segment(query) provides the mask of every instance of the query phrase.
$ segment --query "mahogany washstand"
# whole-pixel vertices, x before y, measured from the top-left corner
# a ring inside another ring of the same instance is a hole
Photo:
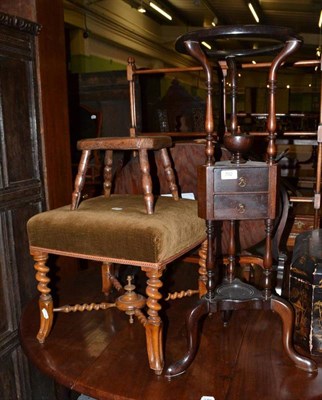
[[[180,52],[191,55],[202,65],[206,75],[207,96],[205,129],[207,133],[206,154],[206,164],[199,167],[198,174],[198,211],[201,218],[205,219],[208,245],[207,252],[207,292],[187,315],[188,348],[183,358],[168,367],[165,376],[172,377],[182,374],[192,363],[196,355],[198,347],[198,333],[199,323],[202,318],[212,313],[221,312],[226,325],[234,310],[247,309],[272,310],[281,317],[283,328],[283,347],[290,360],[298,367],[310,373],[317,371],[315,362],[297,353],[292,345],[293,323],[293,309],[287,301],[273,293],[272,276],[272,248],[271,239],[273,223],[277,212],[277,201],[279,169],[274,160],[276,155],[275,132],[276,127],[275,98],[277,71],[281,65],[301,44],[301,39],[289,29],[280,27],[255,25],[244,26],[221,26],[188,33],[180,37],[176,43],[176,49]],[[270,54],[278,52],[270,65],[268,79],[268,107],[267,130],[268,140],[266,161],[245,161],[241,155],[250,148],[252,140],[239,132],[237,125],[236,106],[236,57]],[[265,220],[266,231],[265,250],[263,261],[263,289],[259,290],[253,286],[238,279],[235,272],[236,256],[236,222],[242,220],[261,220]],[[231,161],[214,162],[214,144],[212,102],[213,70],[215,65],[210,61],[220,62],[225,61],[231,76],[231,131],[226,133],[224,143],[234,154]],[[217,265],[218,261],[215,246],[215,224],[224,220],[230,220],[230,238],[227,269],[220,283]],[[250,39],[254,38],[264,40],[264,46],[256,49],[248,48],[233,50],[220,49],[220,43],[225,39],[241,40]],[[206,49],[201,42],[209,43],[212,50]]]

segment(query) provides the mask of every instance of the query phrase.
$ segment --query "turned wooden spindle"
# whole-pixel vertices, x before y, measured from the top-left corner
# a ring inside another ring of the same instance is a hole
[[[123,288],[121,284],[118,280],[115,275],[115,266],[113,263],[107,262],[103,262],[101,267],[102,283],[102,292],[107,296],[108,296],[113,288],[115,288],[118,292],[122,292]]]
[[[171,162],[167,149],[164,148],[160,150],[160,152],[162,165],[164,169],[165,174],[168,184],[170,190],[175,201],[179,200],[178,188],[175,182],[175,177],[174,172],[171,166]]]
[[[140,309],[144,307],[146,302],[145,298],[141,295],[135,292],[135,286],[132,282],[133,277],[128,275],[127,280],[127,285],[124,286],[125,294],[118,297],[115,302],[116,307],[120,310],[125,312],[129,317],[129,321],[131,324],[134,322],[133,317],[136,309]]]
[[[207,246],[207,257],[206,261],[207,275],[207,282],[206,286],[207,290],[206,297],[210,299],[214,296],[214,293],[217,283],[215,272],[215,257],[214,250],[215,244],[214,246],[215,226],[214,221],[206,220]]]
[[[112,175],[113,155],[113,151],[111,150],[107,150],[105,151],[104,164],[104,182],[103,186],[104,190],[104,196],[108,198],[111,194],[112,180]]]
[[[137,132],[137,118],[136,101],[135,84],[134,77],[136,69],[135,63],[135,59],[133,57],[129,57],[128,59],[127,72],[127,79],[129,83],[130,105],[130,112],[131,112],[130,116],[131,122],[130,131],[130,135],[131,137],[135,137]]]
[[[82,151],[81,159],[78,167],[78,171],[77,175],[75,179],[74,188],[72,195],[71,210],[76,210],[78,207],[80,200],[82,191],[85,183],[86,177],[86,173],[88,168],[91,152],[91,150],[86,150]]]
[[[234,57],[228,57],[227,59],[228,71],[229,71],[231,87],[230,86],[231,94],[230,92],[231,104],[231,110],[230,131],[233,136],[237,133],[237,124],[238,126],[237,119],[236,103],[237,95],[237,71],[235,59]]]
[[[213,102],[212,100],[213,86],[213,79],[212,66],[207,58],[205,54],[201,49],[200,45],[198,41],[191,41],[189,40],[184,43],[190,55],[191,55],[200,62],[206,75],[206,83],[207,94],[206,103],[205,122],[206,140],[207,142],[205,150],[207,161],[206,160],[207,165],[214,165],[214,147],[213,142],[216,138],[214,134]]]
[[[229,239],[228,258],[229,262],[227,270],[227,276],[226,278],[228,282],[232,283],[235,277],[235,261],[236,253],[235,232],[235,221],[231,220],[230,223]]]
[[[139,160],[142,177],[142,185],[144,194],[144,198],[146,206],[147,212],[149,214],[153,214],[154,204],[154,197],[152,191],[152,179],[150,173],[150,167],[149,163],[147,150],[143,149],[139,150]]]

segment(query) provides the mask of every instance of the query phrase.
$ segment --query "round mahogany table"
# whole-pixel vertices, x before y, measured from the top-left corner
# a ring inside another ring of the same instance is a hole
[[[69,314],[57,313],[52,332],[44,344],[39,344],[36,338],[39,322],[37,298],[26,307],[21,318],[20,335],[22,346],[29,359],[43,372],[65,387],[98,399],[129,400],[199,400],[204,396],[212,396],[217,400],[253,400],[258,399],[301,400],[322,399],[322,362],[319,375],[310,375],[293,366],[286,357],[282,347],[280,322],[278,316],[270,312],[256,311],[241,311],[234,313],[228,326],[224,327],[218,315],[205,319],[199,352],[193,364],[186,373],[170,381],[162,375],[158,377],[149,369],[146,352],[144,329],[136,319],[134,324],[129,324],[127,317],[116,309]],[[181,356],[186,351],[184,319],[185,314],[195,302],[195,298],[186,298],[168,303],[164,306],[164,321],[166,366]],[[100,292],[100,266],[95,265],[82,270],[68,284],[60,282],[58,295],[61,303],[89,302],[102,300],[103,296]],[[186,263],[179,263],[170,267],[165,276],[165,286],[180,288],[187,287],[196,281],[197,265]],[[140,275],[135,280],[140,282]]]

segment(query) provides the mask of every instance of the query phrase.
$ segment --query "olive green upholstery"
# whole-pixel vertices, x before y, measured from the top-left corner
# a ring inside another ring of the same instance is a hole
[[[113,195],[109,198],[101,196],[86,200],[81,203],[78,209],[71,211],[69,205],[60,208],[35,215],[29,221],[27,227],[31,250],[39,249],[49,253],[63,254],[100,260],[105,259],[137,265],[151,264],[166,264],[180,255],[195,247],[206,238],[204,221],[198,217],[196,201],[181,199],[177,201],[167,197],[157,197],[154,214],[150,215],[146,213],[144,202],[141,195]]]

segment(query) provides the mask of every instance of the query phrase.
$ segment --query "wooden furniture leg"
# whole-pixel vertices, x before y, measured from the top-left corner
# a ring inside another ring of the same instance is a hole
[[[270,254],[271,246],[271,219],[266,220],[266,245],[264,261],[264,288],[262,292],[254,288],[250,285],[244,283],[234,277],[235,261],[235,243],[234,236],[235,226],[234,221],[231,221],[229,253],[229,263],[226,276],[222,284],[218,286],[214,285],[215,277],[214,271],[215,265],[213,256],[214,228],[213,221],[206,221],[208,242],[207,261],[206,265],[208,274],[207,289],[207,293],[188,314],[186,321],[188,346],[186,352],[182,358],[168,367],[165,375],[170,378],[184,373],[194,360],[198,349],[199,339],[198,335],[200,320],[210,313],[221,312],[225,325],[227,324],[232,314],[233,310],[244,309],[254,309],[271,310],[277,312],[282,320],[283,328],[283,346],[289,358],[298,367],[310,373],[317,371],[316,363],[308,358],[302,356],[295,351],[292,341],[293,323],[293,315],[291,306],[284,300],[271,295],[271,279],[272,259]]]
[[[122,291],[123,289],[122,285],[120,284],[118,280],[115,276],[115,265],[112,263],[107,262],[103,262],[101,267],[102,279],[102,292],[107,296],[108,296],[113,288],[114,288],[118,291]]]
[[[32,254],[35,261],[36,279],[38,282],[37,288],[40,293],[39,303],[40,317],[40,326],[37,338],[40,343],[44,343],[45,339],[49,334],[51,330],[53,321],[53,304],[52,297],[50,293],[50,289],[48,286],[50,280],[47,274],[49,271],[49,267],[45,265],[48,258],[48,253],[36,252]]]
[[[162,148],[160,151],[162,164],[164,169],[165,173],[169,186],[171,192],[175,200],[179,200],[178,188],[175,182],[175,177],[174,172],[171,166],[171,163],[167,148]]]
[[[86,177],[86,173],[88,168],[91,152],[91,150],[83,150],[82,153],[81,159],[78,167],[78,171],[77,175],[75,179],[74,190],[72,194],[72,197],[71,210],[73,210],[77,209],[80,201],[81,193],[83,189],[85,183]]]
[[[186,326],[189,333],[187,337],[188,343],[188,349],[183,358],[172,364],[166,371],[165,376],[169,378],[180,375],[186,371],[194,360],[197,353],[199,341],[199,323],[201,319],[209,314],[209,302],[203,298],[198,303],[191,311],[188,315],[186,319]]]
[[[205,264],[207,277],[206,282],[206,294],[199,300],[194,308],[188,313],[186,318],[187,336],[187,350],[184,356],[179,360],[168,367],[165,375],[168,377],[172,377],[177,376],[185,372],[187,368],[191,365],[196,355],[198,348],[198,337],[199,323],[202,318],[209,314],[212,300],[215,296],[215,290],[217,281],[215,271],[214,245],[215,231],[214,221],[206,221],[207,240],[202,244],[205,260]]]
[[[206,267],[207,251],[207,241],[205,240],[201,245],[198,253],[199,257],[199,269],[198,271],[199,275],[198,284],[199,292],[199,296],[200,298],[206,294],[207,292],[207,286],[206,288],[207,282],[207,271]]]
[[[152,181],[150,173],[150,169],[147,150],[145,149],[140,149],[139,152],[139,157],[140,167],[142,175],[142,185],[144,193],[144,197],[146,208],[148,214],[153,214],[154,202],[154,197],[152,193]]]
[[[157,375],[161,374],[164,366],[163,351],[162,328],[162,321],[159,315],[161,308],[159,301],[162,297],[161,293],[159,291],[163,284],[159,278],[162,276],[162,271],[146,270],[146,274],[148,278],[146,292],[148,298],[146,303],[148,307],[148,312],[147,310],[148,317],[145,324],[147,347],[148,356],[150,367]]]
[[[113,151],[111,150],[106,150],[105,154],[104,165],[104,195],[105,197],[109,197],[111,193],[112,181],[112,175],[113,155]]]

